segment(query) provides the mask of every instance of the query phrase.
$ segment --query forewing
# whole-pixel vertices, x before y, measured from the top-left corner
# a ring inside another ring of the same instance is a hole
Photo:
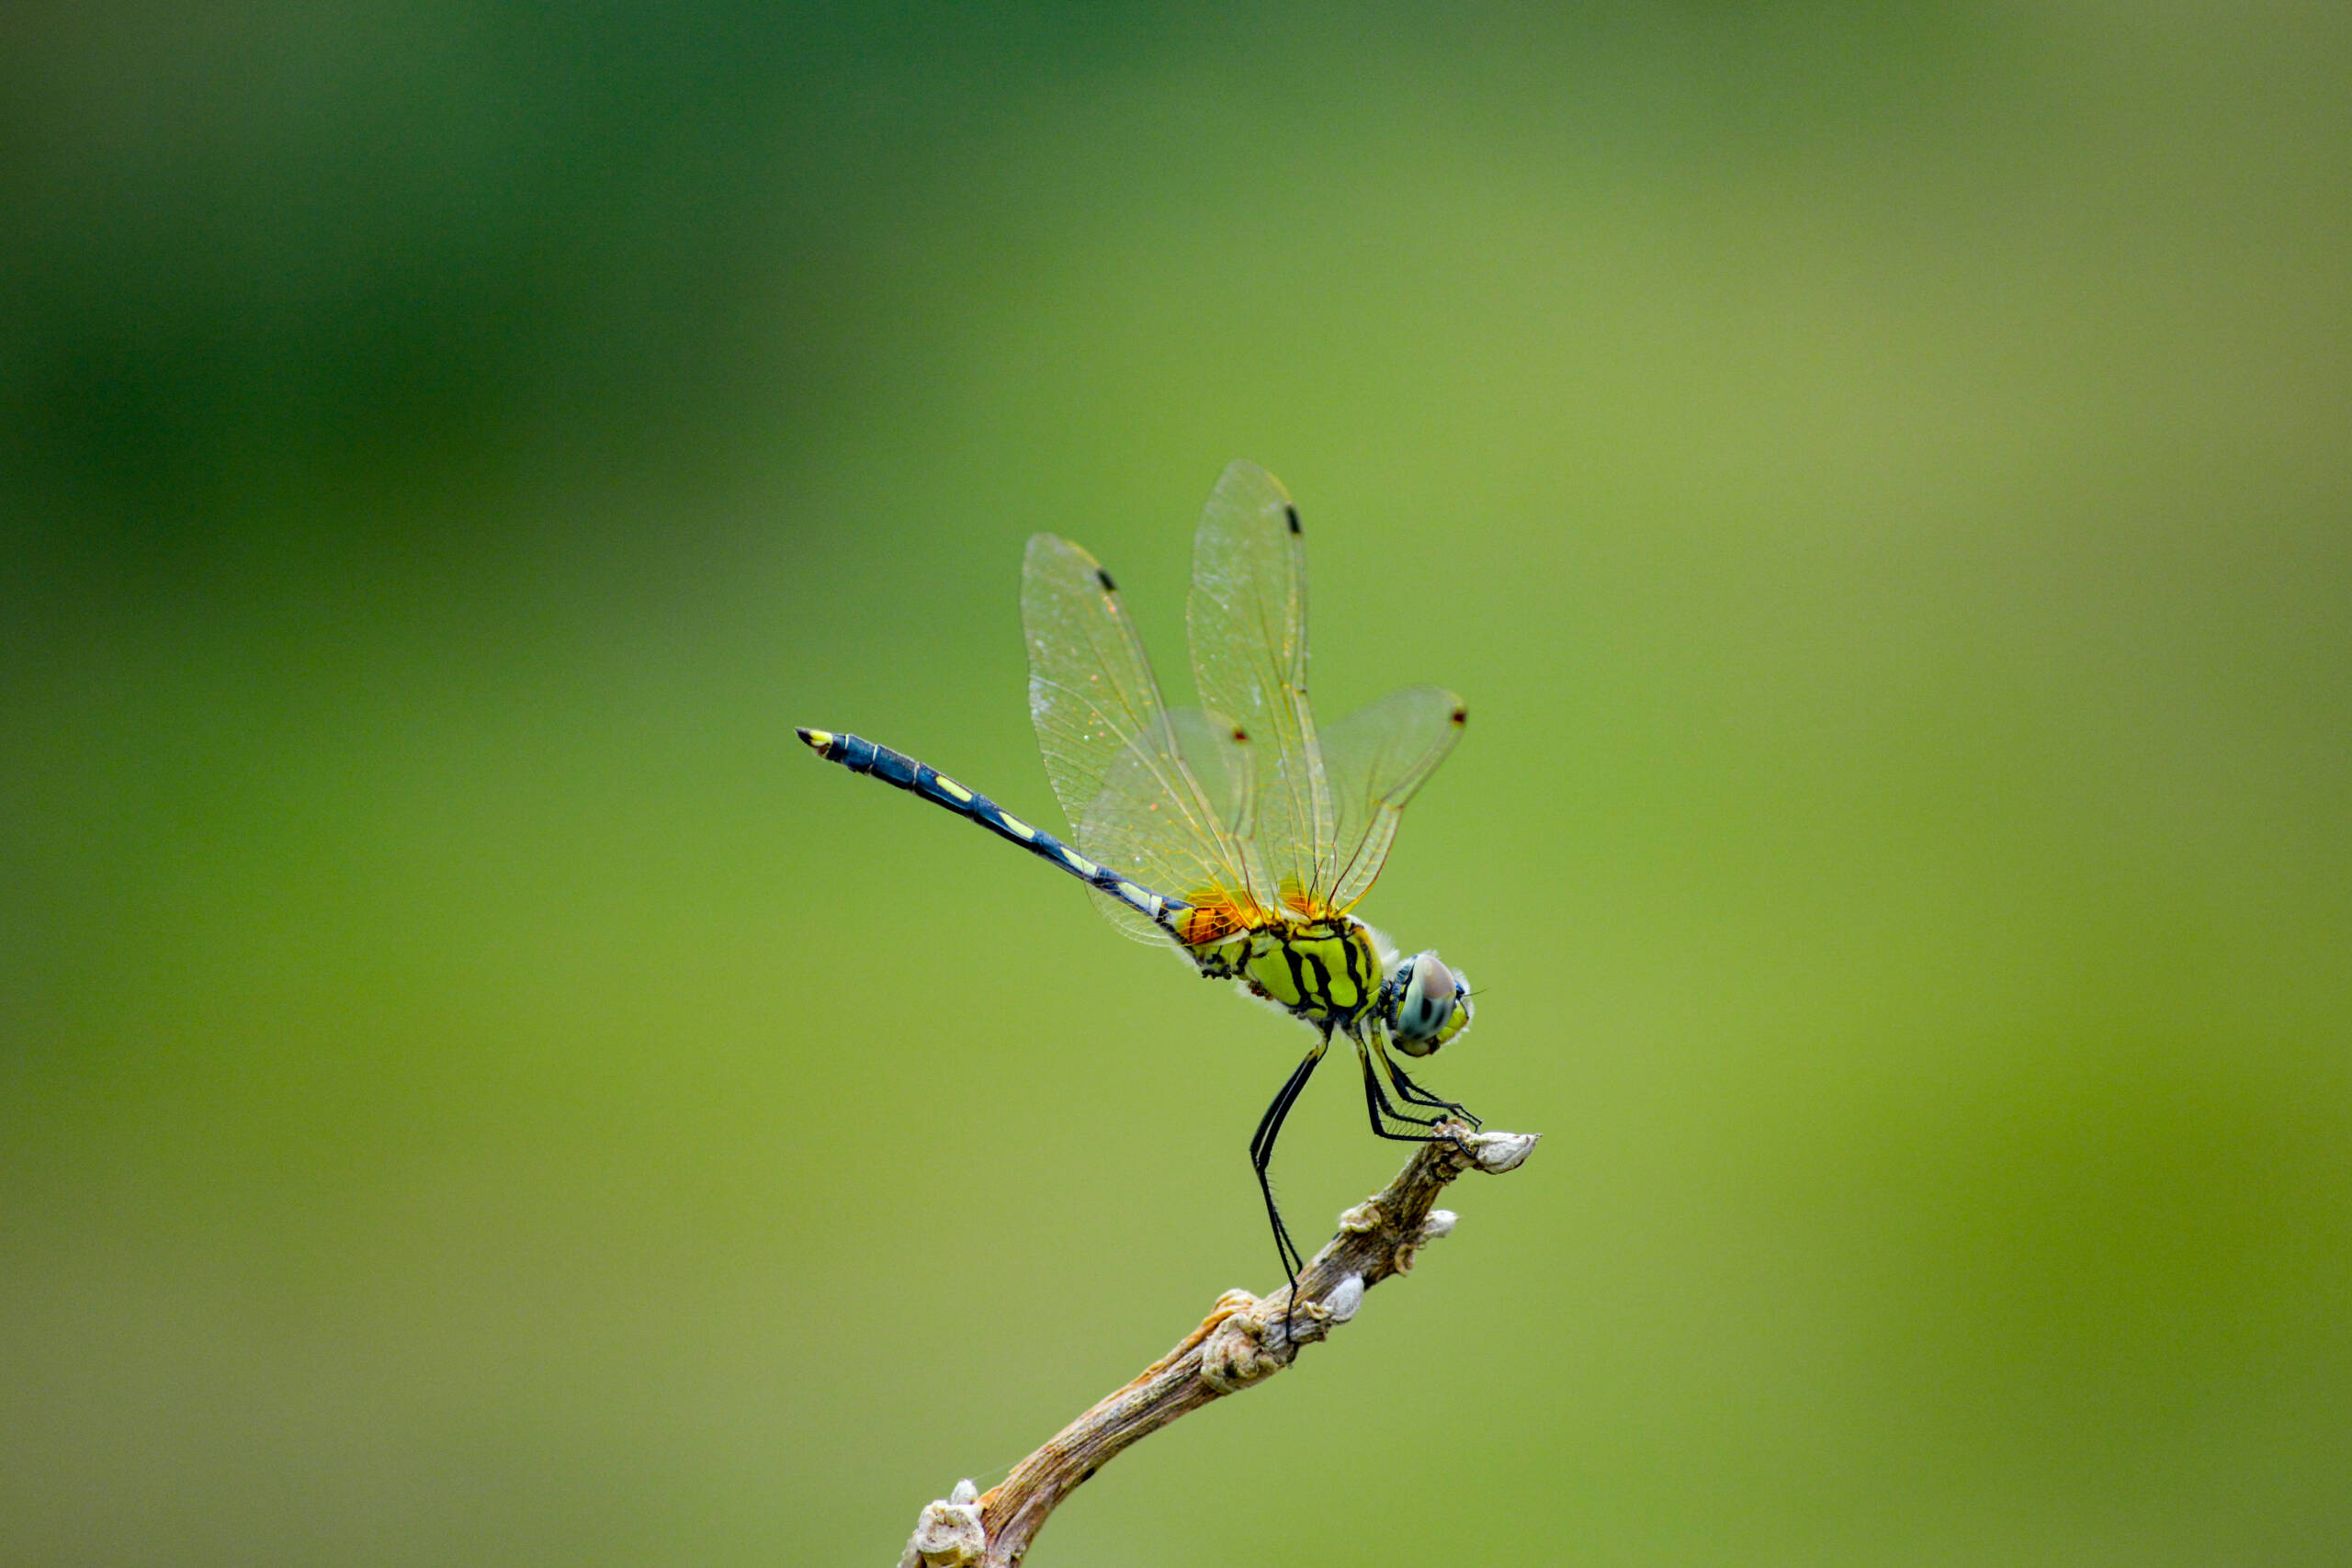
[[[1362,898],[1378,874],[1390,849],[1404,807],[1459,740],[1467,716],[1460,698],[1449,691],[1425,685],[1394,692],[1331,726],[1322,736],[1323,759],[1337,812],[1341,861],[1329,897],[1332,908],[1344,912]]]
[[[1196,538],[1187,619],[1194,673],[1204,708],[1230,720],[1243,748],[1253,757],[1247,832],[1274,885],[1257,889],[1261,900],[1306,909],[1327,898],[1338,877],[1335,812],[1308,702],[1304,547],[1297,514],[1281,483],[1250,462],[1236,461],[1227,468],[1209,500]]]
[[[1140,639],[1110,579],[1087,551],[1050,534],[1032,537],[1024,559],[1023,615],[1029,653],[1031,712],[1047,773],[1081,852],[1169,897],[1196,902],[1206,893],[1241,906],[1248,897],[1238,850],[1208,795],[1188,767]],[[1148,940],[1165,940],[1167,933],[1115,901],[1098,896],[1096,902],[1123,931]]]

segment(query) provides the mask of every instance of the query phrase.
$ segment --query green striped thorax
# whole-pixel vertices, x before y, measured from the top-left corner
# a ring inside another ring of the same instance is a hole
[[[1374,1005],[1383,984],[1383,968],[1371,934],[1360,922],[1342,918],[1275,923],[1250,932],[1238,966],[1238,976],[1251,991],[1313,1022],[1346,1024],[1354,1021]]]

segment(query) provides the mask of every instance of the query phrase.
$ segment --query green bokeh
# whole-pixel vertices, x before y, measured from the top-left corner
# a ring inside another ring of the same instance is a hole
[[[1464,692],[1471,733],[1418,804],[1366,914],[1411,946],[1438,942],[1484,987],[1479,1024],[1429,1080],[1545,1142],[1522,1174],[1459,1189],[1460,1231],[1296,1371],[1152,1438],[1057,1514],[1032,1563],[2339,1564],[2352,1553],[2352,22],[2332,8],[2058,6],[1224,9],[43,6],[0,23],[0,1560],[18,1563],[890,1562],[923,1501],[1011,1461],[1170,1344],[1224,1287],[1277,1280],[1242,1145],[1305,1037],[1109,931],[1071,886],[968,828],[809,761],[789,726],[855,728],[1053,821],[1024,715],[1016,562],[1029,531],[1066,532],[1111,562],[1174,682],[1192,523],[1228,457],[1281,473],[1311,519],[1317,691],[1333,712],[1411,680]],[[1294,1118],[1278,1168],[1304,1234],[1395,1168],[1339,1073]]]

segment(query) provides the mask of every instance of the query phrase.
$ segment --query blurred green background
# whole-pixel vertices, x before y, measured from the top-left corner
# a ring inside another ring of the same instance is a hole
[[[789,726],[854,728],[1056,822],[1027,726],[1016,572],[1028,532],[1069,533],[1112,564],[1177,687],[1191,528],[1222,464],[1249,455],[1285,478],[1312,524],[1317,690],[1331,714],[1407,681],[1454,685],[1475,715],[1363,912],[1411,947],[1437,942],[1485,987],[1478,1026],[1427,1079],[1545,1144],[1521,1175],[1457,1188],[1462,1228],[1298,1371],[1154,1438],[1056,1516],[1035,1564],[1531,1561],[1631,1564],[2342,1564],[2352,1545],[2352,14],[2337,6],[1651,5],[1574,8],[331,5],[16,6],[0,39],[0,1558],[15,1564],[891,1562],[923,1501],[1001,1469],[1170,1343],[1224,1287],[1277,1281],[1243,1145],[1306,1036],[1104,928],[1075,888],[966,825],[811,761]],[[1327,1070],[1290,1124],[1277,1172],[1304,1235],[1394,1170],[1344,1071]]]

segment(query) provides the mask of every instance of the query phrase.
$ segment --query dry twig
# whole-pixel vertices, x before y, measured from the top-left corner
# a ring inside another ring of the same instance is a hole
[[[1293,1362],[1303,1344],[1321,1338],[1356,1313],[1369,1286],[1410,1269],[1418,1247],[1452,1231],[1455,1215],[1431,1206],[1445,1187],[1469,1168],[1498,1174],[1518,1168],[1537,1140],[1533,1134],[1473,1132],[1463,1122],[1446,1122],[1438,1137],[1423,1145],[1387,1187],[1340,1216],[1339,1232],[1300,1272],[1295,1310],[1288,1286],[1261,1300],[1238,1289],[1222,1294],[1208,1315],[1166,1355],[1065,1427],[985,1495],[961,1481],[948,1498],[928,1504],[900,1561],[900,1568],[1015,1568],[1055,1506],[1120,1450],[1186,1413],[1253,1384]]]

